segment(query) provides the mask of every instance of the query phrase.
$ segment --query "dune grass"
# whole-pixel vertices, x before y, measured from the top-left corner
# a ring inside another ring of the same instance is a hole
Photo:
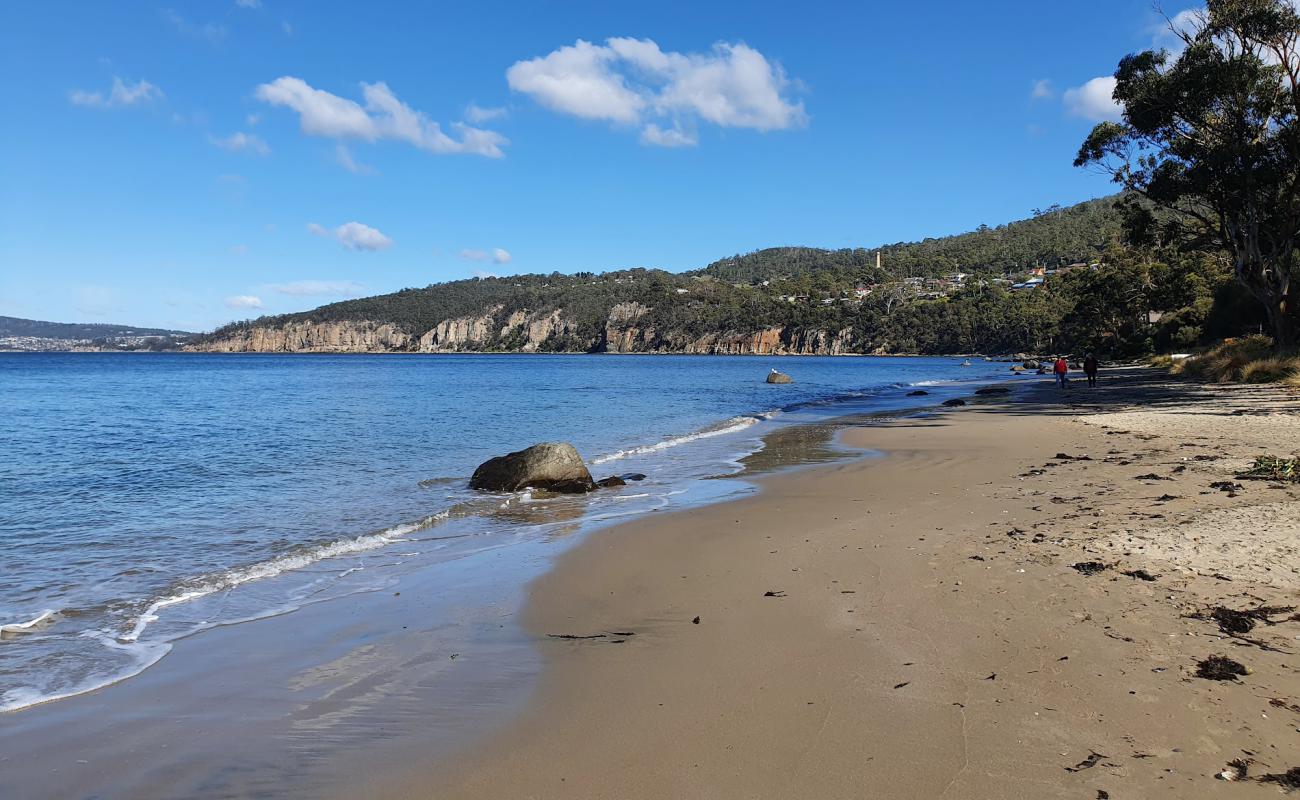
[[[1256,335],[1225,340],[1204,352],[1171,365],[1172,372],[1208,382],[1219,383],[1279,383],[1300,388],[1300,353],[1274,353],[1270,337]]]

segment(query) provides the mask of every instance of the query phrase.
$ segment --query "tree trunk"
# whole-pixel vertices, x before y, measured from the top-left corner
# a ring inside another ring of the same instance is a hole
[[[1279,354],[1284,353],[1292,349],[1297,344],[1296,328],[1296,321],[1289,312],[1288,304],[1285,299],[1279,302],[1267,304],[1268,318],[1273,331],[1274,349]]]

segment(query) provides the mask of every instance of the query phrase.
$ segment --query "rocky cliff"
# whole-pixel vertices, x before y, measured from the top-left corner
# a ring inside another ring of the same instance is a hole
[[[275,324],[255,324],[229,335],[200,341],[188,349],[207,352],[356,353],[411,352],[434,353],[473,352],[580,352],[756,355],[763,354],[839,355],[852,352],[855,339],[851,327],[833,331],[782,326],[750,331],[720,331],[697,336],[653,324],[649,307],[633,302],[615,304],[608,313],[598,336],[582,336],[580,327],[560,309],[538,311],[516,310],[506,313],[500,305],[486,309],[483,314],[442,320],[423,333],[409,333],[392,324],[369,321],[342,321],[316,322],[298,320]]]

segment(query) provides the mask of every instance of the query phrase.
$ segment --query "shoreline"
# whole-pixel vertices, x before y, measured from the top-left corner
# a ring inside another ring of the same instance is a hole
[[[545,658],[539,690],[519,719],[451,763],[425,763],[414,776],[373,778],[362,787],[367,795],[399,797],[857,797],[864,791],[891,797],[1102,796],[1206,796],[1229,760],[1252,758],[1252,773],[1283,772],[1300,760],[1300,713],[1287,706],[1300,696],[1300,672],[1282,651],[1300,647],[1300,622],[1284,621],[1255,630],[1271,651],[1222,634],[1212,624],[1185,616],[1213,605],[1296,604],[1300,564],[1271,577],[1250,569],[1224,582],[1196,565],[1215,563],[1196,548],[1125,544],[1126,514],[1161,520],[1177,500],[1187,518],[1219,513],[1218,533],[1241,534],[1258,509],[1298,510],[1296,486],[1248,492],[1242,501],[1218,492],[1151,501],[1150,490],[1216,477],[1220,455],[1147,444],[1161,435],[1100,427],[1115,413],[1121,421],[1214,402],[1144,370],[1091,393],[1076,383],[1070,401],[1093,401],[1094,408],[1070,407],[1039,381],[1033,397],[848,429],[839,435],[851,447],[885,454],[759,478],[756,496],[620,524],[580,543],[530,586],[522,624]],[[1231,684],[1195,678],[1195,659],[1224,652],[1247,663],[1252,673]],[[1207,460],[1173,462],[1174,483],[1134,482],[1132,473],[1193,451]],[[1205,449],[1242,450],[1232,420],[1213,431],[1197,418]],[[1294,542],[1287,516],[1280,542],[1249,545],[1283,566]],[[1076,572],[1068,564],[1103,558],[1112,564],[1099,576]],[[1156,573],[1154,582],[1119,574],[1139,569]],[[1060,450],[1092,456],[1053,461]]]
[[[379,767],[394,775],[430,750],[453,755],[478,736],[504,726],[529,696],[538,670],[538,643],[516,626],[524,588],[571,544],[570,535],[615,527],[623,522],[597,516],[586,523],[537,507],[535,523],[556,517],[555,530],[533,541],[476,554],[443,570],[401,571],[373,589],[250,619],[234,619],[180,638],[163,660],[130,678],[69,697],[10,712],[0,757],[25,765],[22,770],[0,770],[0,793],[29,794],[38,788],[75,795],[93,790],[104,796],[209,796],[264,791],[270,785],[291,796],[317,796],[361,770]],[[669,505],[695,507],[754,490],[750,475],[797,462],[851,459],[854,454],[830,443],[835,429],[867,412],[842,409],[835,402],[798,421],[779,424],[769,435],[796,430],[809,432],[769,451],[778,464],[745,465],[737,472],[687,484],[688,493]],[[209,746],[174,738],[194,719],[203,719]],[[998,378],[937,388],[927,386],[931,403]],[[903,406],[870,414],[916,413],[902,389],[884,403]],[[401,561],[410,547],[375,551],[380,562]],[[299,743],[300,730],[329,732],[319,744]],[[432,728],[421,724],[420,713],[433,713]],[[659,516],[645,509],[637,517]]]

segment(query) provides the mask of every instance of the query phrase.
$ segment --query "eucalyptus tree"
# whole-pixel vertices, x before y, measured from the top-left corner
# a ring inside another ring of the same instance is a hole
[[[1074,164],[1100,167],[1129,191],[1127,226],[1132,239],[1224,249],[1231,257],[1236,278],[1264,306],[1278,349],[1294,347],[1300,313],[1300,280],[1296,253],[1300,230],[1300,17],[1289,0],[1209,0],[1204,11],[1182,13],[1169,24],[1179,43],[1179,51],[1146,51],[1124,57],[1117,68],[1113,98],[1122,109],[1122,120],[1098,123],[1082,146]]]

